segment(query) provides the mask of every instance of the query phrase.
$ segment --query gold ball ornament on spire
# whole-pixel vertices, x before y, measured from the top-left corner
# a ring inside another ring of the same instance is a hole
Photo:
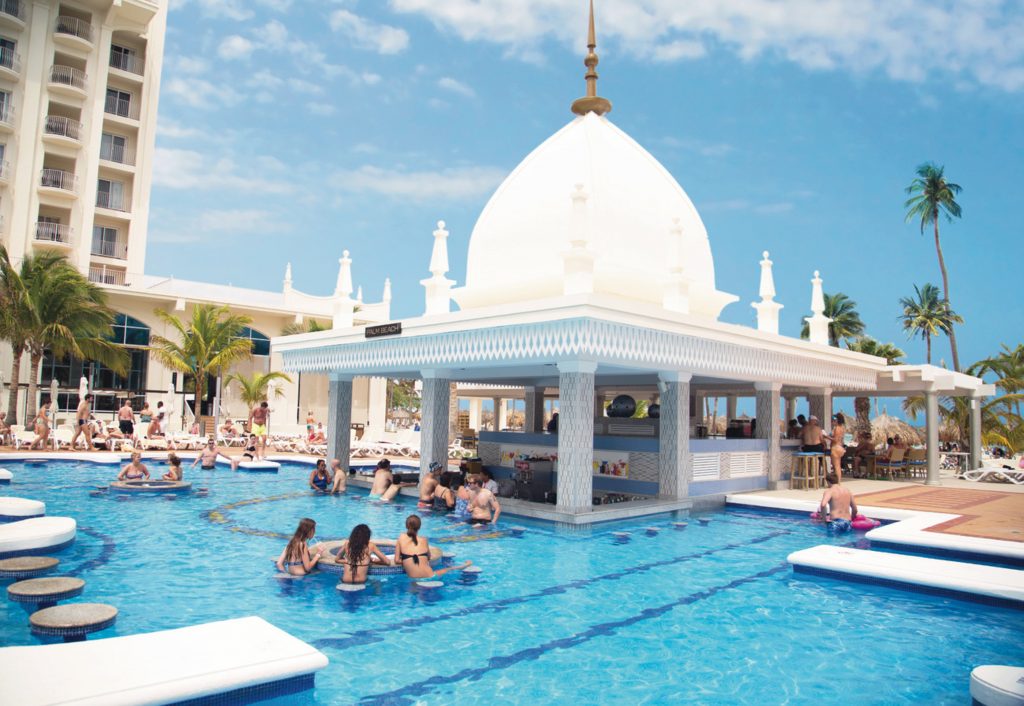
[[[596,38],[594,16],[593,0],[590,0],[590,6],[588,40],[588,53],[584,61],[587,71],[585,75],[586,85],[586,95],[576,100],[572,104],[571,109],[574,114],[583,116],[590,112],[602,115],[611,111],[612,105],[610,101],[596,95],[596,83],[598,76],[596,69],[599,59],[595,51],[596,47]]]

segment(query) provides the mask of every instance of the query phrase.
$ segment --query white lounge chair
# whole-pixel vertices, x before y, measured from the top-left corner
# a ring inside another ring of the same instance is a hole
[[[1024,485],[1024,470],[1008,468],[1003,468],[983,467],[983,468],[967,471],[963,473],[960,477],[965,480],[976,482],[1008,482],[1017,485]]]

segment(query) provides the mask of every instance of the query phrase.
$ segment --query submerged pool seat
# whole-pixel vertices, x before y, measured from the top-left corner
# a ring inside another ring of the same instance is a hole
[[[231,704],[230,694],[244,689],[246,697],[257,695],[267,698],[311,689],[315,673],[329,663],[320,651],[260,618],[253,616],[162,631],[74,643],[0,648],[0,677],[5,703],[19,704],[68,703],[97,706],[114,704],[173,703],[220,695]]]
[[[37,517],[41,517],[45,515],[45,504],[39,501],[15,497],[0,497],[0,523],[4,523],[18,521]]]
[[[974,703],[984,706],[1019,706],[1024,703],[1024,668],[1000,665],[982,665],[973,669],[970,678],[970,694]]]
[[[0,525],[0,559],[18,556],[58,551],[75,540],[77,525],[74,519],[66,517],[37,517]]]

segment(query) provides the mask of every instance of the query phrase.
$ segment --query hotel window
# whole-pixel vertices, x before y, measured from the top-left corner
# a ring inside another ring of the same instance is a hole
[[[6,37],[0,37],[0,66],[10,69],[15,69],[16,41],[10,39]]]
[[[105,112],[124,117],[130,117],[130,113],[132,97],[132,93],[111,88],[107,88],[106,94]]]
[[[96,206],[122,211],[125,210],[124,188],[124,184],[121,182],[99,179]]]
[[[127,137],[109,133],[103,133],[101,137],[101,142],[100,159],[118,163],[125,163],[127,146]]]
[[[5,122],[11,122],[11,117],[12,97],[10,92],[0,90],[0,121]]]
[[[92,247],[91,253],[95,255],[118,258],[122,259],[126,258],[126,252],[122,252],[125,248],[120,244],[117,229],[109,227],[94,225]]]
[[[268,337],[263,334],[248,327],[244,327],[240,333],[239,338],[249,338],[252,342],[252,354],[262,356],[270,356],[270,341]]]
[[[135,71],[135,63],[136,52],[134,49],[112,44],[110,58],[110,66],[122,70],[131,72]]]

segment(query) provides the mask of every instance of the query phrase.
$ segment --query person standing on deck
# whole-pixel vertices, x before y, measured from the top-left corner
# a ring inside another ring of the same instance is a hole
[[[257,441],[254,461],[264,460],[266,456],[266,448],[269,414],[269,405],[267,401],[262,401],[260,404],[252,408],[248,420],[248,425],[250,433],[255,435]]]
[[[70,443],[71,450],[75,450],[78,437],[83,434],[85,435],[86,445],[87,450],[92,450],[92,429],[90,424],[91,410],[91,403],[94,396],[89,392],[80,402],[77,408],[76,415],[76,429]]]

